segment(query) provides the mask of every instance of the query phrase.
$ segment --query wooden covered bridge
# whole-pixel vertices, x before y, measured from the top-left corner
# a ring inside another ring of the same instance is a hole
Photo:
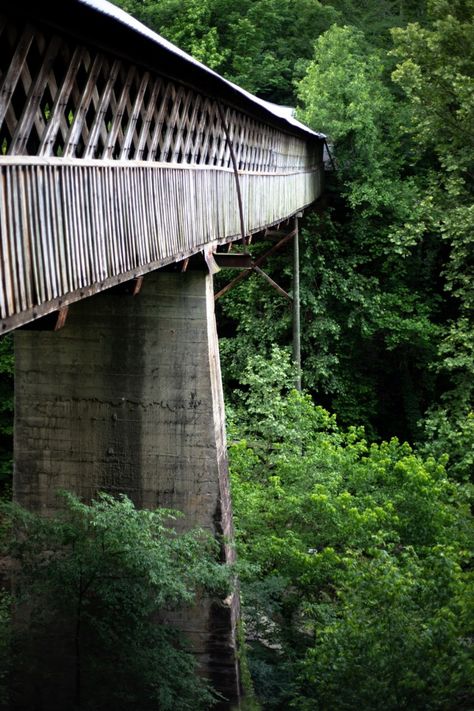
[[[232,559],[230,502],[228,490],[223,409],[211,274],[221,251],[295,215],[318,198],[321,191],[323,140],[281,109],[242,91],[104,0],[0,1],[0,334],[16,330],[14,495],[17,500],[35,510],[50,512],[57,506],[56,491],[67,487],[88,498],[100,489],[127,494],[142,507],[167,506],[185,511],[185,525],[200,525],[224,536],[222,561]],[[236,601],[230,598],[222,603],[203,601],[184,625],[204,666],[231,705],[238,699],[238,675],[235,644]],[[203,252],[209,269],[186,269],[188,258]],[[66,688],[57,708],[69,707]],[[174,271],[161,269],[173,263],[180,265]]]

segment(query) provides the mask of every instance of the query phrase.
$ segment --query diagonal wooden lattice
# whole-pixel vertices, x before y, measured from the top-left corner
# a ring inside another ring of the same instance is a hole
[[[219,104],[216,99],[100,49],[75,43],[70,37],[0,15],[0,334],[87,296],[209,248],[210,244],[229,242],[283,220],[314,201],[322,193],[322,142],[276,128],[234,106]],[[242,221],[236,205],[236,184],[243,200]],[[238,184],[234,174],[234,159],[239,171]]]
[[[231,164],[230,152],[216,101],[200,94],[193,89],[171,82],[123,60],[107,55],[96,49],[75,45],[70,40],[26,24],[0,16],[0,155],[29,155],[77,158],[135,160],[193,164],[229,168]],[[230,107],[224,107],[225,118],[240,170],[282,172],[313,168],[316,160],[303,139],[277,130]]]

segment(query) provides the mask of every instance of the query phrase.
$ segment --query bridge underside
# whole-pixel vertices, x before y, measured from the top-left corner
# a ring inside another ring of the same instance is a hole
[[[57,489],[73,491],[88,500],[99,490],[126,494],[142,509],[160,506],[182,510],[185,518],[177,521],[178,528],[202,527],[220,539],[222,562],[231,562],[234,553],[228,544],[232,535],[222,394],[211,276],[199,271],[181,274],[158,272],[146,278],[138,297],[106,292],[75,305],[65,328],[59,332],[20,331],[15,334],[16,365],[15,382],[15,458],[14,499],[29,509],[51,514],[58,508]],[[225,600],[202,600],[192,611],[178,615],[178,623],[189,638],[203,670],[228,701],[222,708],[231,708],[239,693],[235,632],[237,601],[233,596]],[[51,709],[72,708],[71,689],[57,681],[68,677],[56,659],[50,699],[57,699]],[[26,678],[21,686],[26,697],[33,687]],[[16,708],[30,708],[28,698],[18,700]]]

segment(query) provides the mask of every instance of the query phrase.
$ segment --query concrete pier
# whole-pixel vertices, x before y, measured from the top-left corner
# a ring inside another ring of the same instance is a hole
[[[198,271],[181,274],[156,272],[146,276],[138,296],[108,291],[73,305],[65,327],[57,332],[16,331],[14,499],[27,508],[49,515],[60,506],[56,493],[60,489],[72,490],[88,501],[100,490],[126,494],[141,508],[167,507],[181,510],[185,516],[176,523],[184,529],[199,526],[222,538],[221,562],[231,562],[234,553],[225,540],[233,536],[228,480],[223,402],[211,276]],[[204,672],[230,701],[221,708],[235,708],[239,686],[235,639],[237,604],[233,596],[225,601],[202,601],[188,618],[178,622],[189,636]]]

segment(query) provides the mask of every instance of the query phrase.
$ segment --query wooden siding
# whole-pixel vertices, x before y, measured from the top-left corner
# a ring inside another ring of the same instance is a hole
[[[241,237],[236,191],[236,176],[231,167],[230,137],[236,159],[244,209],[245,229],[249,234],[281,221],[314,201],[321,192],[321,140],[276,129],[230,106],[220,105],[215,99],[91,47],[75,45],[72,39],[0,15],[0,334],[73,301],[192,254],[209,245],[237,239]]]

